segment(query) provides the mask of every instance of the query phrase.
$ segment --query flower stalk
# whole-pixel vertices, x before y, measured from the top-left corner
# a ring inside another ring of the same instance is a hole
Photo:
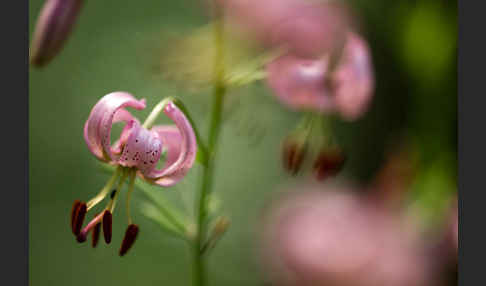
[[[212,190],[216,155],[217,153],[218,141],[221,129],[223,107],[226,90],[224,79],[225,72],[224,67],[224,40],[223,36],[224,30],[223,19],[220,17],[222,12],[218,7],[218,5],[214,5],[214,10],[215,14],[219,19],[214,26],[214,39],[215,47],[214,68],[214,85],[211,112],[211,118],[209,130],[207,150],[201,183],[199,197],[196,203],[197,229],[193,249],[194,268],[193,281],[193,286],[203,286],[207,284],[206,266],[204,252],[201,251],[204,245],[208,230],[208,198]]]

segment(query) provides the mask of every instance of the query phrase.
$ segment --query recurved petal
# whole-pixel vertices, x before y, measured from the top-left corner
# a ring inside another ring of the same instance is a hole
[[[165,165],[171,165],[175,163],[179,157],[181,150],[181,146],[182,136],[177,126],[173,125],[160,125],[152,127],[152,131],[156,132],[163,143],[163,148],[162,152],[166,152],[165,161]]]
[[[182,111],[174,104],[171,101],[164,109],[164,113],[175,122],[176,128],[173,126],[153,126],[152,131],[157,133],[161,139],[163,144],[163,148],[167,148],[167,159],[163,168],[160,171],[155,168],[144,174],[145,177],[152,180],[157,184],[163,186],[170,186],[176,183],[184,177],[193,164],[195,160],[197,149],[197,144],[195,134],[190,123]]]
[[[126,107],[131,107],[140,110],[145,108],[145,99],[138,100],[128,93],[124,92],[114,92],[104,96],[94,107],[91,112],[89,117],[84,126],[84,137],[90,151],[99,159],[103,161],[117,161],[119,156],[117,154],[120,150],[120,142],[128,137],[127,126],[122,133],[121,140],[114,147],[110,146],[111,138],[111,132],[112,124],[118,121],[131,122],[129,121],[138,122],[129,112],[124,109]]]
[[[56,56],[63,46],[67,39],[76,21],[83,3],[83,0],[47,0],[38,18],[32,42],[30,54],[30,60],[33,65],[40,67],[46,64]]]
[[[336,104],[339,112],[343,118],[350,121],[356,119],[364,114],[368,108],[373,96],[374,86],[374,75],[370,51],[366,42],[359,36],[353,33],[349,33],[348,39],[344,49],[341,61],[336,70],[334,75],[334,79],[337,85],[335,92]]]

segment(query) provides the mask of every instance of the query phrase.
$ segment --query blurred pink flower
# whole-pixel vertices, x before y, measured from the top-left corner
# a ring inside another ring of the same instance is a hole
[[[43,66],[49,62],[59,53],[66,41],[76,21],[84,1],[82,0],[47,0],[44,5],[37,21],[32,41],[30,53],[30,62],[35,66],[39,67]]]
[[[370,202],[346,189],[333,187],[326,190],[300,190],[296,193],[289,194],[271,207],[265,218],[263,228],[263,257],[271,279],[279,285],[318,285],[335,286],[339,285],[368,286],[411,286],[434,285],[426,258],[423,254],[416,229],[405,224],[399,217],[386,212]]]
[[[131,115],[124,107],[130,107],[141,110],[145,108],[145,100],[137,100],[131,94],[124,92],[114,92],[104,96],[93,108],[84,128],[84,137],[90,151],[100,160],[111,164],[137,168],[139,176],[153,183],[166,187],[174,184],[181,180],[192,166],[195,160],[197,145],[195,135],[192,127],[182,111],[172,102],[168,103],[163,110],[166,115],[174,121],[176,125],[165,125],[155,126],[149,130],[141,126],[138,120]],[[111,146],[110,136],[112,124],[121,121],[126,123],[118,141]],[[156,167],[161,155],[167,150],[167,157],[164,168],[159,171]]]
[[[219,0],[218,4],[222,6],[227,19],[232,25],[250,33],[260,42],[267,46],[288,48],[290,52],[302,57],[315,57],[330,52],[341,43],[345,35],[348,24],[347,14],[344,5],[335,1],[313,1],[291,0]]]
[[[283,55],[267,65],[268,84],[279,100],[289,107],[294,110],[309,110],[324,113],[338,112],[345,120],[354,120],[361,116],[368,108],[374,91],[374,76],[368,47],[362,38],[351,32],[348,37],[341,57],[334,70],[329,72],[329,56],[316,60],[303,59],[291,54]]]

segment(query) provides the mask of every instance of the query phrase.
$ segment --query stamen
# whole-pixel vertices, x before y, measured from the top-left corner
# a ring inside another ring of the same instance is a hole
[[[87,207],[86,203],[80,203],[76,211],[76,213],[74,217],[73,226],[73,231],[76,236],[80,234],[81,228],[83,224],[87,211]]]
[[[126,211],[128,219],[128,224],[131,225],[132,223],[132,221],[130,213],[130,203],[131,193],[133,192],[135,180],[136,178],[136,172],[135,170],[131,170],[130,173],[130,178],[127,196],[126,199]]]
[[[96,247],[99,240],[99,236],[101,227],[101,223],[97,223],[94,228],[92,234],[92,247],[94,248]]]
[[[79,200],[75,200],[73,204],[73,206],[71,212],[71,227],[73,234],[75,233],[74,224],[76,212],[81,203]]]
[[[83,230],[77,236],[77,241],[81,243],[85,241],[86,241],[87,235],[91,229],[92,229],[101,222],[101,220],[103,216],[103,214],[99,214],[93,218]]]
[[[122,169],[123,168],[118,167],[113,175],[107,183],[99,193],[87,203],[87,207],[88,209],[89,210],[104,199],[108,193],[112,188],[112,187],[116,181],[116,180],[119,176]]]
[[[112,233],[112,216],[109,210],[105,210],[103,214],[103,218],[102,222],[103,228],[103,233],[105,241],[108,245],[111,241]]]
[[[120,256],[124,256],[134,243],[138,234],[139,229],[137,225],[133,224],[130,224],[127,229],[121,246],[119,253]]]
[[[122,173],[122,175],[118,183],[115,194],[114,194],[107,207],[108,210],[112,213],[113,213],[116,205],[117,199],[117,198],[124,183],[128,174],[123,168]]]
[[[342,168],[345,162],[345,156],[339,151],[328,151],[326,152],[322,152],[318,157],[313,166],[316,179],[321,181],[326,179],[329,177],[337,175]]]

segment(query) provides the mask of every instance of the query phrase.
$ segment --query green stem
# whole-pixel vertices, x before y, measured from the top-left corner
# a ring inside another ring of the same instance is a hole
[[[223,19],[220,18],[214,25],[215,53],[213,101],[212,104],[211,117],[207,152],[206,163],[203,171],[199,199],[196,206],[197,222],[197,230],[193,248],[194,268],[193,285],[198,286],[205,286],[207,281],[205,262],[205,258],[201,250],[207,235],[208,199],[212,188],[215,163],[218,141],[221,129],[223,105],[224,101],[224,96],[226,92],[226,87],[224,83],[224,66]],[[220,16],[217,5],[215,5],[216,16]]]

